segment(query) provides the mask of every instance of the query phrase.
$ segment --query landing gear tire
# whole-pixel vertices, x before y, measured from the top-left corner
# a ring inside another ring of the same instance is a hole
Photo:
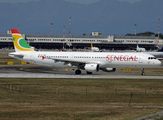
[[[87,72],[87,74],[92,74],[92,72]]]
[[[140,74],[143,76],[146,74],[144,73]]]
[[[81,70],[76,70],[75,73],[76,74],[78,75],[81,74]]]
[[[144,70],[144,68],[142,68],[142,74],[140,75],[144,76],[145,75]]]

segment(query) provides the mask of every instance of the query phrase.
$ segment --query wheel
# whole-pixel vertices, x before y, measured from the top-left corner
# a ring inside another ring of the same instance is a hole
[[[92,72],[87,72],[87,74],[92,74]]]
[[[75,73],[76,74],[78,75],[81,74],[81,70],[76,70]]]
[[[144,73],[140,74],[143,76],[146,74]]]
[[[140,75],[144,76],[145,75],[144,70],[144,68],[142,68],[142,74]]]

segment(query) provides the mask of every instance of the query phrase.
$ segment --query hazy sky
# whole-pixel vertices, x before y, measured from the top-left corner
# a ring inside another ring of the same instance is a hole
[[[64,0],[66,1],[80,3],[85,4],[89,4],[95,2],[99,2],[101,0]],[[136,2],[142,1],[140,0],[117,0],[120,1],[126,1],[131,3]]]
[[[74,2],[84,4],[88,4],[100,1],[101,0],[64,0],[70,2]],[[0,0],[0,3],[8,2],[9,3],[24,2],[33,1],[40,1],[38,0]],[[118,0],[121,1],[127,1],[131,3],[136,2],[142,1],[140,0]]]
[[[40,1],[38,0],[0,0],[0,3],[11,3],[22,2],[35,1]]]

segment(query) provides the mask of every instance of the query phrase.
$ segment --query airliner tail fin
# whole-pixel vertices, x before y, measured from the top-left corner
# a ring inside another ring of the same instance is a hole
[[[34,51],[36,50],[32,49],[22,36],[17,29],[11,29],[12,36],[15,49],[15,52],[28,51]]]
[[[93,47],[92,41],[91,42],[91,51]]]
[[[137,41],[137,48],[139,48],[138,43]]]

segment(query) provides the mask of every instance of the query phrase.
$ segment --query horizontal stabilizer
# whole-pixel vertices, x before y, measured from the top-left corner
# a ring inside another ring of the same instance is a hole
[[[23,54],[19,54],[15,52],[13,53],[9,53],[9,56],[16,58],[23,58],[25,56]]]

